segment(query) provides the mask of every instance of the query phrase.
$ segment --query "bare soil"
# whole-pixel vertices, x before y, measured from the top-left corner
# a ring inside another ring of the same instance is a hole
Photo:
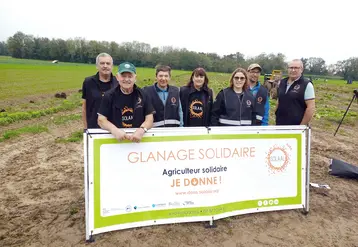
[[[95,237],[95,242],[90,244],[85,242],[85,217],[83,159],[83,143],[56,143],[55,138],[64,137],[81,128],[81,121],[74,121],[65,125],[51,127],[49,132],[33,135],[26,135],[0,143],[0,246],[226,246],[276,246],[353,246],[358,246],[358,181],[333,177],[328,174],[329,158],[337,158],[358,166],[358,150],[357,125],[347,126],[343,124],[337,136],[333,136],[334,131],[327,132],[317,120],[313,122],[311,157],[311,182],[326,183],[332,188],[328,191],[312,190],[310,194],[310,212],[307,216],[296,210],[252,214],[224,219],[217,221],[217,228],[209,229],[204,228],[202,223],[187,223],[138,228],[101,234]]]

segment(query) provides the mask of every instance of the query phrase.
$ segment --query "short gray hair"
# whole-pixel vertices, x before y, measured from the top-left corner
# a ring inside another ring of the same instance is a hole
[[[107,53],[100,53],[96,58],[96,66],[98,66],[99,62],[99,58],[101,57],[111,57],[111,58],[112,60],[112,64],[113,62],[113,58],[110,56],[112,55],[110,55]]]
[[[301,59],[293,59],[292,61],[288,62],[288,67],[290,63],[295,62],[299,62],[302,69],[305,69],[303,67],[303,63]]]

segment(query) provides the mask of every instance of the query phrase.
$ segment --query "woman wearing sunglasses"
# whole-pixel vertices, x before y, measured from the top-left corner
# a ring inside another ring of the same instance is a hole
[[[256,118],[255,104],[255,100],[253,96],[248,90],[248,78],[246,70],[242,68],[237,68],[232,74],[230,80],[230,86],[224,89],[219,92],[213,105],[211,124],[213,126],[243,126],[258,125]]]

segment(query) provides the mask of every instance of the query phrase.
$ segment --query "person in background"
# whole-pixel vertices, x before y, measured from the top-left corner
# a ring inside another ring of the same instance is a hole
[[[249,89],[255,98],[255,104],[257,115],[257,123],[266,126],[268,125],[269,117],[269,108],[270,110],[269,97],[268,90],[263,86],[260,84],[259,79],[262,69],[260,65],[258,64],[252,64],[248,67],[249,85]]]

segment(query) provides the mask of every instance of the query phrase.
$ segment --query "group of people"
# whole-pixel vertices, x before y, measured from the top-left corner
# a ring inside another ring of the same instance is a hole
[[[187,84],[179,88],[170,84],[171,70],[170,66],[157,66],[156,71],[156,80],[153,85],[140,88],[136,85],[137,72],[135,66],[129,62],[120,63],[116,76],[112,75],[113,59],[108,53],[100,53],[96,59],[97,74],[86,78],[83,83],[82,92],[83,103],[82,112],[82,118],[85,129],[94,128],[101,128],[107,130],[118,140],[129,140],[135,142],[139,142],[145,133],[151,128],[163,127],[232,126],[268,125],[270,108],[268,91],[260,84],[259,79],[262,69],[259,64],[251,64],[247,70],[243,68],[237,68],[231,75],[228,87],[221,90],[214,99],[214,94],[209,85],[209,78],[204,68],[197,68],[193,71]],[[313,84],[302,76],[303,70],[302,60],[297,59],[288,63],[288,77],[280,81],[278,92],[278,102],[275,110],[276,118],[276,125],[307,125],[313,116],[315,108],[315,96]],[[135,132],[131,134],[126,133],[125,128],[136,128]]]

